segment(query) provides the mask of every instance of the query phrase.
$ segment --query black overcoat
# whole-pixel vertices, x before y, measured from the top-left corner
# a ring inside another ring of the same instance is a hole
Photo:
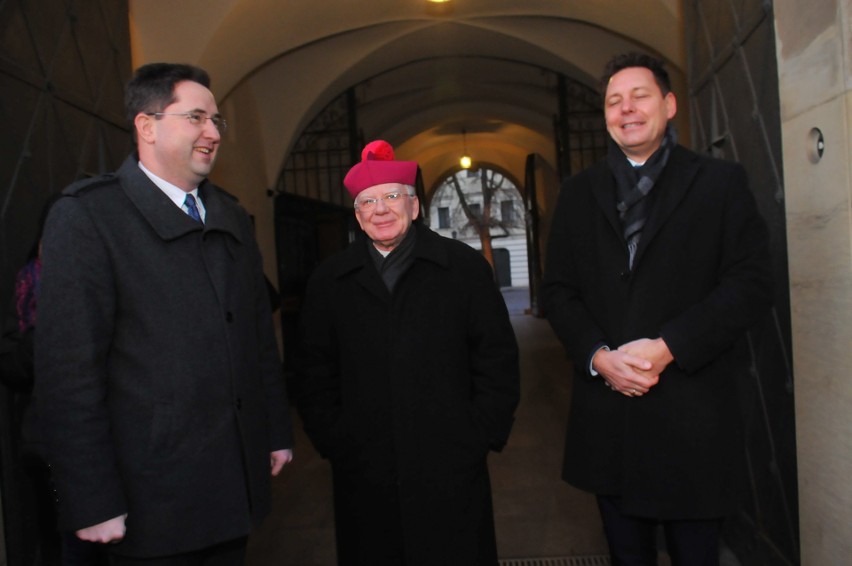
[[[191,219],[144,175],[132,155],[116,173],[70,186],[49,212],[43,242],[43,269],[36,336],[36,396],[55,480],[63,529],[77,530],[128,512],[126,540],[112,547],[117,553],[139,557],[167,555],[190,551],[244,535],[270,508],[270,451],[292,446],[287,400],[260,257],[249,216],[230,196],[206,181],[198,188],[208,213],[204,227]]]
[[[490,268],[478,252],[464,244],[440,236],[417,224],[413,263],[390,293],[378,274],[363,237],[319,267],[310,280],[302,315],[302,346],[299,354],[299,405],[306,431],[319,451],[333,463],[340,565],[382,564],[382,534],[370,535],[374,527],[401,535],[407,566],[497,564],[486,456],[489,450],[501,450],[508,437],[519,398],[518,350],[505,305]],[[383,513],[390,500],[399,510]],[[398,537],[383,544],[400,544]]]
[[[626,513],[661,519],[693,519],[723,516],[737,508],[736,482],[744,452],[737,381],[747,379],[747,369],[738,346],[748,328],[766,313],[772,299],[767,230],[749,190],[744,169],[738,164],[710,159],[677,146],[651,194],[656,198],[639,244],[633,270],[628,270],[628,254],[615,206],[615,178],[604,162],[568,180],[560,194],[549,239],[543,297],[547,316],[575,366],[572,398],[565,448],[563,479],[585,490],[604,495],[621,495]],[[590,376],[588,363],[597,344],[605,343],[614,348],[630,340],[663,337],[675,358],[648,394],[630,398],[607,388],[601,378]]]

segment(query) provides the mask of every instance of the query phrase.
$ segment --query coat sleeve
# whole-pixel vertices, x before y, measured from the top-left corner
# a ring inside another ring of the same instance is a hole
[[[593,317],[584,299],[582,292],[580,267],[574,253],[571,227],[583,224],[574,216],[589,214],[592,209],[589,202],[584,201],[580,192],[583,186],[575,186],[575,178],[567,180],[560,192],[549,235],[541,294],[544,313],[570,358],[585,371],[582,375],[590,378],[588,363],[591,353],[602,345],[607,343],[608,338]]]
[[[59,502],[60,528],[75,530],[94,525],[122,514],[128,510],[111,438],[110,417],[106,403],[108,387],[107,360],[115,313],[115,288],[108,254],[91,220],[78,198],[64,197],[54,205],[46,223],[43,239],[43,264],[35,345],[35,396]]]
[[[299,331],[300,343],[296,357],[296,401],[305,431],[319,453],[326,458],[337,458],[336,431],[341,409],[339,354],[336,334],[333,326],[334,314],[329,310],[332,303],[324,290],[327,283],[320,268],[310,279],[307,286],[304,303],[300,313]]]
[[[722,352],[729,348],[765,313],[772,303],[772,278],[767,226],[758,211],[754,197],[749,189],[745,171],[740,164],[730,164],[728,176],[720,180],[718,187],[725,200],[722,218],[718,219],[722,224],[721,251],[716,285],[706,297],[663,325],[660,332],[679,366],[688,373],[695,372],[718,357]]]
[[[489,448],[496,451],[501,450],[507,441],[514,421],[514,412],[520,400],[520,375],[518,347],[504,299],[494,281],[493,271],[486,261],[477,254],[475,265],[481,264],[481,269],[469,279],[473,283],[468,328],[469,365],[472,381],[472,418],[476,427],[487,435]]]

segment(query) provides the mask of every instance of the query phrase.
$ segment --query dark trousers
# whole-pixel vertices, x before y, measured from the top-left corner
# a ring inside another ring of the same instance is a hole
[[[245,560],[247,541],[247,536],[220,544],[196,551],[171,556],[151,558],[131,558],[113,554],[110,558],[110,566],[242,566]]]
[[[662,521],[627,516],[622,512],[620,497],[598,495],[597,499],[611,555],[612,566],[657,566],[657,527],[662,526],[665,536],[667,549],[673,566],[719,566],[719,545],[722,519]]]
[[[109,545],[85,541],[78,538],[74,532],[69,531],[61,532],[61,544],[62,566],[107,566],[109,562],[108,555]]]
[[[398,489],[397,485],[386,485],[366,484],[359,478],[353,478],[337,469],[333,475],[336,542],[338,566],[405,566],[402,521]]]

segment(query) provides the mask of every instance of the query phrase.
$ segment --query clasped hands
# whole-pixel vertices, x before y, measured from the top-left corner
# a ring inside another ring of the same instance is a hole
[[[601,349],[596,352],[592,361],[592,366],[601,376],[610,388],[629,397],[637,397],[648,393],[652,387],[658,383],[660,375],[663,371],[674,359],[668,347],[662,338],[652,339],[643,338],[623,344],[616,350]]]

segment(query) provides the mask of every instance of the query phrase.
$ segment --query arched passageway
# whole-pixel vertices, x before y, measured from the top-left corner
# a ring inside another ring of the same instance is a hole
[[[614,52],[636,49],[664,57],[674,72],[677,92],[683,93],[681,131],[686,142],[692,132],[700,148],[718,151],[727,139],[727,157],[759,163],[767,156],[753,150],[761,143],[740,142],[738,155],[731,151],[735,134],[766,128],[752,111],[752,94],[735,87],[749,84],[735,67],[765,70],[748,77],[759,87],[766,87],[774,50],[760,49],[772,33],[771,2],[710,3],[676,1],[575,3],[532,2],[519,9],[516,3],[472,0],[443,13],[429,12],[422,3],[379,0],[354,9],[346,2],[292,6],[271,0],[129,1],[130,34],[102,32],[128,20],[111,2],[27,3],[13,0],[0,5],[0,21],[4,30],[2,107],[10,132],[3,160],[2,268],[9,276],[29,245],[15,234],[31,234],[40,199],[78,177],[114,168],[129,146],[120,119],[120,85],[129,74],[131,38],[133,66],[156,60],[185,60],[210,69],[222,109],[232,123],[214,180],[236,194],[255,217],[269,277],[276,280],[281,251],[303,254],[306,248],[297,242],[307,231],[304,221],[289,244],[283,244],[275,224],[281,214],[298,217],[301,207],[315,207],[317,199],[311,193],[273,202],[287,191],[278,183],[287,161],[300,150],[300,138],[317,115],[351,90],[360,117],[338,167],[346,170],[353,149],[366,138],[385,137],[397,146],[401,156],[418,160],[427,183],[455,164],[460,143],[458,131],[465,125],[471,152],[525,180],[527,156],[536,156],[531,174],[538,182],[542,242],[546,241],[549,217],[560,177],[596,159],[583,148],[600,146],[600,140],[584,138],[599,120],[594,84],[603,62]],[[757,434],[785,435],[777,453],[754,451],[755,517],[783,517],[762,522],[746,515],[745,543],[796,555],[795,476],[782,477],[796,457],[790,417],[766,412],[754,421],[785,424]],[[345,200],[336,200],[317,217],[329,243],[345,237],[351,212]],[[565,363],[543,352],[552,347],[540,320],[531,319],[529,359],[551,359],[554,368]],[[774,212],[773,230],[784,232],[781,184],[761,204]],[[775,396],[791,404],[792,381],[769,381]],[[276,507],[298,506],[299,494],[280,488]],[[115,57],[106,65],[94,37],[108,38]],[[561,439],[549,437],[549,457],[561,458]],[[570,529],[597,529],[592,515]],[[5,279],[0,285],[5,301],[12,285]],[[767,444],[767,436],[751,438],[759,449]],[[770,126],[766,138],[777,140],[781,134]],[[723,102],[738,99],[749,102],[728,108]],[[57,156],[55,139],[68,149]],[[781,313],[777,327],[783,329],[788,317]],[[518,427],[519,443],[525,438],[523,425]],[[511,460],[509,451],[494,460]],[[777,177],[759,184],[780,183]],[[733,134],[725,136],[725,120]]]

